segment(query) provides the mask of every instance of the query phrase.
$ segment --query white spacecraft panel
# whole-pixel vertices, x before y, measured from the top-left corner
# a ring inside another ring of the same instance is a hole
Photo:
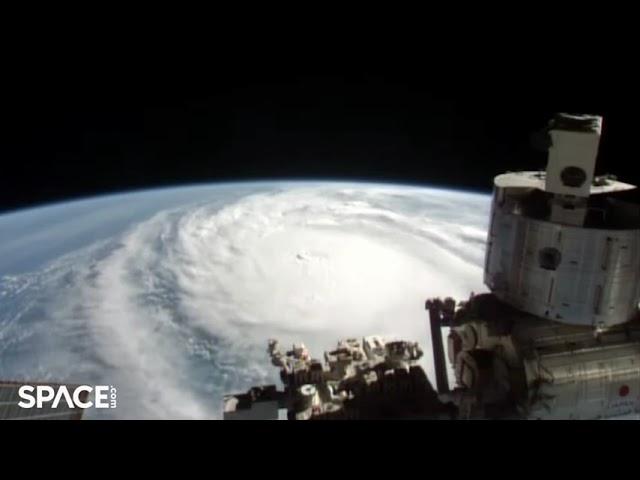
[[[545,191],[546,179],[546,173],[538,171],[523,171],[521,172],[514,172],[502,174],[497,176],[494,181],[495,187],[502,188],[511,188],[534,189]],[[634,185],[614,180],[608,180],[604,185],[590,185],[589,193],[593,195],[631,190],[638,187]]]
[[[548,165],[547,164],[545,190],[556,194],[586,197],[590,195],[590,187],[593,181],[600,136],[599,132],[577,132],[558,130],[551,130],[552,145],[549,150]]]
[[[512,214],[495,206],[489,236],[490,247],[487,251],[485,282],[499,298],[517,308],[541,317],[577,325],[608,326],[626,322],[636,313],[640,296],[640,230],[613,230],[580,228],[532,219]]]
[[[636,342],[580,350],[540,352],[533,358],[525,360],[525,369],[529,386],[538,378],[544,379],[537,394],[546,400],[540,402],[530,417],[540,419],[586,419],[618,417],[640,413],[640,345]]]

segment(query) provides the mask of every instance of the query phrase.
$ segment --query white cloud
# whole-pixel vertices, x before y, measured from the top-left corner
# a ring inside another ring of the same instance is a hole
[[[275,381],[277,374],[266,361],[266,339],[278,335],[284,343],[303,340],[317,356],[343,336],[391,333],[420,341],[426,349],[429,340],[423,303],[429,295],[467,297],[470,290],[482,290],[481,276],[482,242],[490,197],[411,188],[364,185],[299,187],[245,196],[221,208],[205,204],[176,211],[164,211],[112,240],[111,247],[91,250],[60,260],[56,271],[29,292],[38,295],[44,316],[31,319],[35,335],[22,346],[21,355],[38,359],[39,365],[51,366],[51,374],[70,379],[77,375],[116,384],[122,399],[117,414],[126,417],[194,418],[219,417],[221,395],[230,390],[244,390],[254,382]],[[18,281],[5,279],[0,291],[12,292]]]

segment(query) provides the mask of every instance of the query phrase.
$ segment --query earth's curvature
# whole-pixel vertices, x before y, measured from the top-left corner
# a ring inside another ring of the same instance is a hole
[[[115,410],[88,410],[87,418],[220,418],[222,395],[242,391],[255,384],[278,383],[277,372],[270,364],[266,352],[266,339],[276,337],[285,345],[302,340],[317,357],[343,337],[379,334],[419,341],[427,353],[423,362],[432,376],[430,343],[423,300],[434,295],[467,298],[471,291],[483,291],[482,271],[490,197],[484,194],[385,184],[317,182],[264,182],[176,188],[123,194],[44,207],[0,216],[0,379],[67,382],[117,386],[118,406]]]

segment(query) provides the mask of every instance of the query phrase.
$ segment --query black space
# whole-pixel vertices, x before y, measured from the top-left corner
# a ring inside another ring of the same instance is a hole
[[[440,55],[424,50],[418,40],[413,50],[372,44],[344,47],[339,45],[292,48],[289,38],[287,51],[253,42],[250,49],[227,45],[196,53],[184,49],[171,52],[166,44],[113,50],[110,46],[70,49],[42,44],[27,54],[17,48],[4,64],[3,110],[4,124],[1,142],[0,211],[107,192],[200,182],[265,178],[321,178],[393,181],[490,191],[493,176],[501,171],[544,168],[546,156],[530,147],[529,135],[558,111],[605,115],[599,173],[611,172],[632,183],[640,180],[634,176],[637,98],[633,66],[607,57],[606,51],[592,51],[567,63],[565,56],[554,62],[543,47],[539,58],[522,51],[489,59],[485,50],[466,45],[462,56],[440,44]]]

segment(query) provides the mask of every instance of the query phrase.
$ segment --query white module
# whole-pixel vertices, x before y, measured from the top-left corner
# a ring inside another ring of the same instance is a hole
[[[614,194],[636,188],[607,177],[594,178],[593,173],[601,122],[599,117],[559,116],[553,124],[550,134],[554,142],[549,152],[549,164],[546,172],[523,172],[500,175],[494,180],[494,193],[485,262],[485,283],[497,297],[518,309],[544,318],[564,323],[602,328],[626,322],[636,314],[640,297],[640,207],[619,198]],[[583,130],[569,132],[569,127]]]

